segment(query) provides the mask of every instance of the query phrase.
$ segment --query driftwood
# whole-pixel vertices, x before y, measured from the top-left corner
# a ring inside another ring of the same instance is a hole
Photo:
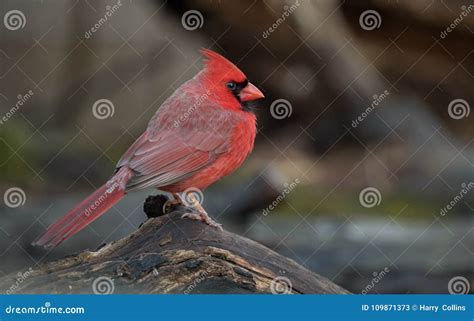
[[[5,293],[176,293],[349,293],[325,278],[313,273],[291,260],[280,255],[256,242],[226,231],[222,231],[197,221],[181,217],[189,208],[178,206],[169,209],[169,214],[162,214],[161,209],[164,201],[163,197],[157,196],[148,198],[145,204],[145,211],[150,218],[134,233],[120,240],[103,246],[96,251],[87,251],[25,271],[8,275],[0,279],[0,289]]]

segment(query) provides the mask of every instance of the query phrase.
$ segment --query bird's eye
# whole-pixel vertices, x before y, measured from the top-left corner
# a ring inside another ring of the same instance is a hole
[[[237,84],[233,81],[231,81],[227,83],[226,86],[231,90],[235,90],[237,86]]]

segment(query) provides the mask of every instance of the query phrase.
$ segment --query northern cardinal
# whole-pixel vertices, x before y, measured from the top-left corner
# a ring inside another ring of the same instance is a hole
[[[129,192],[150,187],[170,193],[174,196],[173,202],[183,202],[178,194],[190,188],[204,189],[240,166],[253,148],[256,131],[256,117],[249,107],[249,103],[265,97],[261,91],[248,81],[244,73],[224,57],[208,49],[203,49],[202,53],[206,58],[204,68],[194,77],[179,87],[162,105],[151,119],[144,133],[131,145],[118,162],[114,174],[107,182],[50,227],[34,244],[46,247],[54,247],[78,232],[108,210]],[[188,213],[183,216],[202,221],[212,226],[221,227],[211,219],[199,203],[194,203],[197,213]]]

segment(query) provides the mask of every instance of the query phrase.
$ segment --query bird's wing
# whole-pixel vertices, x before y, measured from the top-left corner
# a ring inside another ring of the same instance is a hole
[[[199,170],[209,165],[222,153],[228,150],[230,144],[231,134],[234,127],[233,117],[230,112],[215,104],[206,101],[197,106],[193,104],[189,107],[183,106],[180,102],[170,103],[160,110],[151,121],[146,131],[127,151],[119,162],[117,167],[126,166],[133,170],[134,175],[127,184],[127,189],[139,189],[154,186],[164,186],[178,182],[190,176]]]

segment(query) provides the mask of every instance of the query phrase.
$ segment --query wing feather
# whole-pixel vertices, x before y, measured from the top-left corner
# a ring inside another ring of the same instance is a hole
[[[133,170],[134,175],[127,184],[127,190],[164,186],[178,182],[190,176],[213,163],[218,156],[229,149],[231,136],[235,123],[229,111],[214,103],[207,101],[202,102],[198,108],[193,108],[193,113],[189,115],[189,107],[181,103],[172,96],[169,101],[165,102],[152,119],[147,129],[122,157],[118,163],[117,167],[126,166]],[[175,120],[181,120],[178,124]],[[194,101],[188,99],[183,101]],[[182,117],[188,114],[187,118]]]

